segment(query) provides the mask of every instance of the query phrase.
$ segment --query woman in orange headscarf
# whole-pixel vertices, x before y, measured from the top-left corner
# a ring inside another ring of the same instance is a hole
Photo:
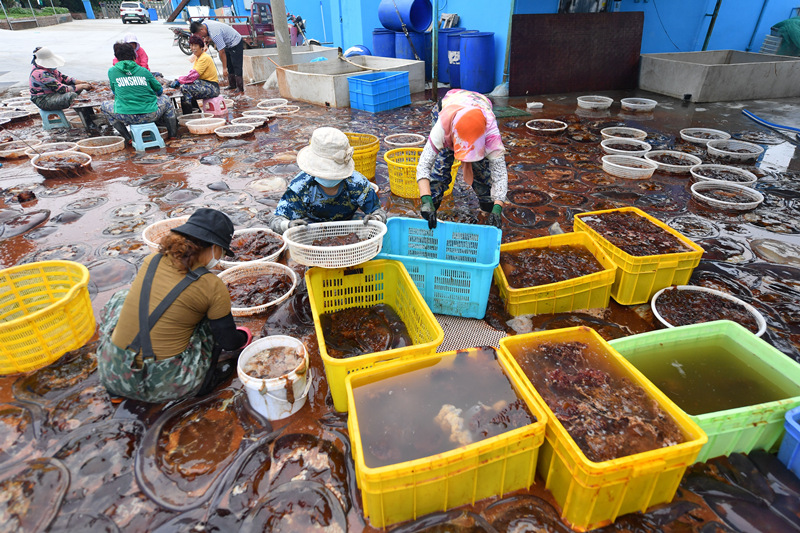
[[[508,178],[504,156],[505,152],[490,99],[478,93],[459,89],[454,89],[447,92],[439,107],[434,109],[434,124],[417,166],[416,177],[422,202],[421,213],[431,229],[436,228],[436,212],[451,181],[451,167],[456,159],[462,162],[464,179],[473,189],[478,197],[481,210],[490,213],[488,223],[500,228],[502,207],[506,199]]]

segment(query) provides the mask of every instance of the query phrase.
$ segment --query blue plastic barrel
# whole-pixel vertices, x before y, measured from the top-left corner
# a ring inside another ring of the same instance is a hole
[[[355,45],[344,51],[343,56],[347,58],[358,56],[371,56],[372,54],[370,50],[366,46],[362,45]]]
[[[375,56],[385,57],[396,58],[395,49],[395,31],[382,28],[377,28],[373,30],[373,51]]]
[[[494,87],[495,59],[494,32],[477,32],[475,33],[461,33],[460,58],[462,59],[460,67],[460,85],[462,89],[483,93],[490,93]]]
[[[157,21],[158,19],[157,10],[154,8],[149,8],[148,11],[149,16],[151,21]]]
[[[378,8],[378,14],[380,22],[385,28],[397,31],[402,31],[400,16],[405,24],[408,31],[425,32],[430,26],[433,18],[432,7],[430,0],[382,0]]]
[[[438,80],[443,83],[450,83],[448,53],[447,47],[448,45],[448,34],[459,33],[466,31],[462,28],[446,28],[438,30],[438,38],[437,56],[438,74]]]
[[[460,50],[461,36],[467,33],[478,33],[477,30],[464,30],[461,32],[456,32],[447,34],[448,73],[451,87],[454,88],[460,88]]]
[[[415,50],[420,59],[425,61],[426,78],[430,74],[431,68],[430,45],[425,43],[430,41],[430,33],[409,32],[409,36],[413,45],[414,49],[412,50],[409,40],[403,32],[395,32],[395,46],[396,58],[401,59],[415,59],[414,50]]]

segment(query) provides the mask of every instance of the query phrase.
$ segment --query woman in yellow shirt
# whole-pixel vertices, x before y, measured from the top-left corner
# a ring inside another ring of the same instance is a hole
[[[201,37],[193,35],[188,39],[195,59],[193,68],[187,75],[179,78],[169,85],[173,88],[180,87],[182,94],[182,114],[191,114],[193,107],[197,107],[196,100],[214,98],[220,96],[217,68],[209,54],[204,51],[204,43]]]

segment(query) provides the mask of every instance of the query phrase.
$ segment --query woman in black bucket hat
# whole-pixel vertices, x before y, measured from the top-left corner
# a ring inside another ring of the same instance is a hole
[[[161,240],[159,253],[147,256],[129,291],[121,291],[114,295],[103,310],[97,356],[100,379],[110,395],[148,402],[163,402],[211,392],[215,386],[229,378],[235,368],[235,359],[217,367],[221,350],[240,350],[250,343],[252,336],[248,328],[237,328],[232,317],[230,296],[224,283],[210,271],[224,254],[231,255],[230,245],[234,229],[232,222],[224,213],[213,209],[200,208],[184,224],[175,228]]]

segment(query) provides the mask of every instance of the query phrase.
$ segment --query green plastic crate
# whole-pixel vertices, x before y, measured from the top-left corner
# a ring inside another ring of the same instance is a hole
[[[740,354],[740,358],[752,369],[773,380],[780,380],[789,387],[796,386],[798,394],[781,400],[698,415],[689,415],[707,434],[708,440],[699,453],[697,461],[704,462],[713,457],[729,455],[733,453],[748,453],[754,449],[775,450],[784,432],[784,418],[787,411],[800,404],[800,365],[738,324],[731,321],[716,321],[655,331],[614,340],[609,343],[623,356],[638,369],[645,357],[653,357],[653,350],[658,349],[657,356],[669,357],[670,348],[679,348],[706,343],[719,343]],[[704,350],[697,350],[697,357],[705,356]]]

